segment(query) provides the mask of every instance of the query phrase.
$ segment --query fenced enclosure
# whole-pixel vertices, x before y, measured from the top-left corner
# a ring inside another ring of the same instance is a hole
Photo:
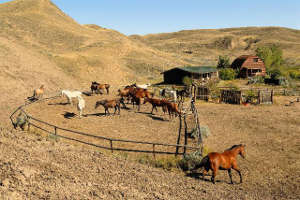
[[[196,98],[202,100],[208,101],[210,96],[210,92],[209,88],[208,88],[204,86],[198,86],[196,89]]]
[[[234,104],[241,104],[242,100],[242,93],[241,91],[233,90],[221,90],[221,97],[220,101],[225,103]]]
[[[177,155],[181,155],[185,154],[187,150],[189,151],[193,150],[197,150],[200,148],[191,146],[175,144],[170,144],[155,142],[136,141],[132,140],[120,139],[100,136],[99,134],[94,134],[73,130],[68,129],[46,122],[35,117],[25,112],[24,108],[31,104],[28,104],[18,107],[15,112],[10,116],[12,123],[13,121],[14,115],[20,112],[24,113],[28,119],[28,127],[29,131],[39,131],[47,134],[56,138],[61,138],[77,142],[83,144],[99,148],[113,152],[115,151],[132,152],[136,152],[152,154],[155,158],[156,154]],[[48,99],[53,99],[52,97]]]
[[[259,89],[258,94],[257,100],[258,104],[273,104],[273,98],[274,94],[273,90],[260,90]]]

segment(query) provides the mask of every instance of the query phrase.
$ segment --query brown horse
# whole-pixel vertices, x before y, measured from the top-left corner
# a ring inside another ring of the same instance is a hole
[[[95,105],[95,110],[98,106],[102,105],[104,107],[105,111],[105,116],[107,112],[109,114],[110,114],[108,108],[114,108],[115,110],[114,115],[118,109],[118,114],[120,114],[120,104],[123,104],[124,106],[123,98],[119,98],[121,99],[105,100],[97,101]]]
[[[44,89],[45,91],[44,85],[41,85],[40,88],[34,90],[33,97],[37,99],[42,98],[42,97],[44,93]]]
[[[238,154],[242,157],[245,158],[245,145],[239,144],[241,145],[234,145],[230,148],[226,150],[222,153],[214,152],[209,153],[208,155],[203,158],[199,165],[196,165],[194,169],[192,170],[195,170],[199,168],[204,167],[204,170],[202,176],[204,180],[204,175],[210,170],[214,171],[213,172],[211,179],[211,180],[215,185],[215,178],[219,169],[222,170],[227,170],[230,178],[231,184],[233,184],[232,178],[231,169],[233,169],[239,173],[240,179],[240,183],[242,183],[242,176],[237,164],[236,158]]]
[[[167,108],[169,115],[170,119],[171,118],[174,116],[176,117],[181,115],[180,110],[179,112],[178,106],[175,102],[171,102],[167,101],[165,103],[165,107]]]
[[[132,98],[133,108],[135,104],[138,106],[138,111],[140,111],[140,109],[141,99],[147,97],[147,98],[151,98],[150,96],[150,92],[146,89],[136,88],[130,91],[130,95]]]
[[[91,87],[91,91],[93,95],[94,91],[96,92],[94,93],[99,92],[100,94],[104,94],[102,92],[102,90],[106,89],[107,93],[108,94],[109,94],[109,90],[110,86],[109,84],[101,84],[96,82],[92,82]]]
[[[167,109],[166,104],[168,101],[169,100],[163,99],[147,98],[147,97],[144,99],[144,103],[142,104],[146,104],[148,102],[152,105],[152,109],[151,114],[153,114],[153,113],[154,108],[157,112],[158,111],[157,108],[158,107],[162,107],[163,112],[165,113]]]

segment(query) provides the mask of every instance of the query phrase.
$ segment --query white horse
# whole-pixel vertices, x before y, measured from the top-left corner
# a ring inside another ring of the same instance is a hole
[[[177,94],[176,90],[173,90],[166,88],[164,89],[159,90],[159,92],[160,96],[170,98],[172,98],[174,102],[177,102],[177,96],[176,92]]]
[[[68,103],[72,105],[72,98],[80,97],[81,99],[82,92],[78,91],[72,91],[66,90],[62,90],[61,92],[61,96],[66,96],[68,100]]]
[[[83,108],[84,110],[85,105],[85,101],[81,96],[77,96],[78,100],[77,109],[79,112],[79,116],[81,119]]]
[[[136,84],[136,87],[139,88],[146,89],[150,86],[152,85],[149,83],[146,84],[141,84],[143,85]]]

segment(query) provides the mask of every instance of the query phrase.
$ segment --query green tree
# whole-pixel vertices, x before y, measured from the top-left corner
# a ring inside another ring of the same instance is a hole
[[[219,56],[218,61],[217,68],[221,69],[224,68],[228,68],[232,65],[230,65],[230,61],[229,57],[225,55],[226,56]]]
[[[235,79],[236,75],[237,75],[235,70],[231,68],[227,68],[219,70],[219,75],[220,79],[225,80],[231,80]]]
[[[282,51],[279,46],[273,45],[269,47],[267,46],[258,47],[255,51],[256,51],[256,55],[262,59],[263,60],[266,67],[268,69],[276,67],[277,68],[281,66],[283,62],[282,53]]]

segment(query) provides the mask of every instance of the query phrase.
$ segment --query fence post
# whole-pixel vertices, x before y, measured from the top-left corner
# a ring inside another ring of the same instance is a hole
[[[153,157],[155,158],[156,157],[155,154],[155,144],[153,144]]]
[[[57,127],[55,125],[54,128],[55,135],[57,135]]]
[[[179,146],[181,136],[182,122],[182,118],[183,117],[179,116],[179,121],[180,119],[179,124],[179,131],[178,136],[176,149],[175,156],[175,158],[178,154],[179,148],[178,144]]]
[[[187,139],[187,126],[186,119],[186,115],[184,115],[184,125],[185,127],[184,128],[185,132],[184,130],[185,134],[185,138],[184,143],[185,147],[184,145],[184,150],[183,154],[185,155],[186,153]]]
[[[110,142],[111,151],[113,154],[113,144],[111,139]]]
[[[273,97],[274,93],[273,95],[274,92],[272,88],[271,93],[271,101],[273,105]]]

